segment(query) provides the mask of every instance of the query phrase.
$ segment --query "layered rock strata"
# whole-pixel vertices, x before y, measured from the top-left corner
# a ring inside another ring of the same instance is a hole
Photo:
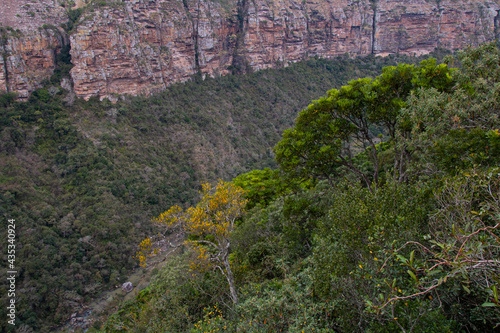
[[[0,91],[9,92],[16,92],[21,100],[28,98],[30,93],[40,87],[43,80],[50,78],[54,71],[56,64],[56,55],[61,49],[64,44],[65,35],[60,31],[51,29],[43,29],[28,36],[11,36],[5,39],[3,45],[0,45],[0,51],[1,55],[0,60]]]
[[[356,55],[401,53],[415,55],[426,54],[438,47],[453,49],[462,48],[469,44],[475,45],[495,39],[495,19],[500,8],[498,2],[461,1],[389,0],[305,0],[301,1],[285,0],[244,0],[231,4],[196,0],[148,1],[123,1],[117,6],[94,11],[93,16],[80,24],[77,33],[71,36],[72,55],[75,66],[72,71],[76,95],[86,98],[93,96],[110,97],[116,94],[149,94],[174,82],[186,80],[198,71],[203,75],[218,76],[233,71],[255,70],[284,65],[312,56],[331,57],[346,53]]]
[[[0,4],[0,92],[17,92],[20,99],[26,99],[32,91],[40,87],[42,81],[49,78],[53,74],[56,64],[56,55],[68,40],[63,30],[59,26],[68,20],[66,10],[59,1],[53,0],[2,0]]]
[[[130,94],[149,93],[160,90],[175,82],[186,80],[199,70],[211,74],[226,74],[234,47],[229,40],[231,27],[227,25],[220,6],[211,2],[167,1],[161,2],[146,1],[142,2],[125,2],[115,7],[108,7],[94,12],[92,19],[84,18],[79,25],[76,33],[71,36],[71,51],[74,67],[71,72],[76,94],[85,98],[96,95],[109,97],[115,94]]]
[[[439,47],[453,50],[494,40],[500,32],[500,0],[489,1],[479,0],[462,1],[450,0],[245,0],[219,0],[215,1],[197,0],[122,0],[99,6],[87,7],[70,39],[73,67],[71,74],[77,96],[87,98],[94,96],[114,98],[119,94],[149,94],[163,89],[174,82],[185,81],[197,73],[211,76],[224,75],[230,72],[242,72],[286,65],[312,56],[331,57],[346,53],[353,55],[400,53],[414,55],[426,54]],[[10,83],[12,69],[6,68],[11,91],[19,86]],[[26,70],[26,66],[18,70],[20,78]],[[30,53],[18,45],[19,52]],[[57,45],[49,43],[53,49],[57,51]],[[0,90],[4,79],[0,75]],[[30,91],[26,84],[24,91]],[[17,52],[13,49],[11,56]],[[27,57],[25,63],[31,62]]]

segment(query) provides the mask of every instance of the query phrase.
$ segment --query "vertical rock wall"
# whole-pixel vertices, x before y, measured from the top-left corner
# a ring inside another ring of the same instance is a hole
[[[60,50],[67,39],[63,30],[59,28],[60,24],[67,21],[66,9],[62,6],[60,1],[52,0],[1,0],[0,5],[0,92],[17,92],[21,99],[27,98],[32,91],[38,88],[43,80],[50,78],[55,67],[55,54]]]
[[[227,41],[228,29],[221,14],[221,7],[213,2],[191,1],[176,1],[160,2],[144,1],[146,2],[125,3],[113,8],[104,8],[98,11],[94,11],[91,20],[87,17],[81,22],[76,33],[70,37],[72,61],[75,65],[71,71],[77,96],[87,98],[94,95],[111,97],[115,94],[147,94],[158,91],[175,82],[186,80],[199,70],[213,75],[227,73],[227,68],[231,63],[231,43]]]
[[[106,97],[121,93],[146,94],[159,90],[174,82],[186,80],[198,71],[205,75],[224,75],[230,71],[241,72],[285,65],[311,56],[332,57],[346,53],[356,55],[401,53],[415,55],[426,54],[438,47],[458,49],[470,44],[476,45],[495,39],[495,19],[500,8],[497,1],[409,0],[298,0],[240,0],[236,3],[222,3],[199,0],[141,1],[122,1],[119,6],[93,11],[93,16],[79,25],[78,32],[71,37],[72,55],[75,66],[72,71],[76,95],[86,98],[94,95]]]
[[[213,76],[286,65],[313,56],[332,57],[346,53],[354,55],[400,53],[414,55],[426,54],[439,47],[453,50],[494,40],[500,33],[500,0],[489,1],[479,0],[459,1],[451,0],[177,0],[119,0],[110,2],[105,6],[88,6],[70,37],[72,62],[74,66],[71,72],[77,96],[87,98],[94,96],[116,98],[117,94],[148,94],[162,90],[172,83],[186,80],[196,73]],[[22,37],[10,37],[0,46],[3,56],[0,60],[0,90],[19,91],[24,98],[43,79],[49,76],[54,67],[54,52],[60,49],[65,39],[24,28]],[[14,13],[12,7],[17,4],[20,9],[16,12],[21,18],[13,23],[0,15],[1,23],[10,22],[16,28],[23,28],[26,20],[28,0],[5,0],[0,8]],[[54,13],[48,13],[45,19],[56,24],[67,20],[58,6]],[[37,8],[36,15],[43,18],[43,8]],[[48,2],[55,0],[38,0]]]
[[[29,36],[22,36],[11,35],[3,38],[3,42],[0,46],[0,91],[9,92],[17,92],[20,99],[24,99],[28,98],[30,93],[40,87],[43,80],[50,78],[55,68],[56,62],[56,54],[62,47],[64,43],[64,35],[61,31],[49,29],[42,29],[42,30]]]

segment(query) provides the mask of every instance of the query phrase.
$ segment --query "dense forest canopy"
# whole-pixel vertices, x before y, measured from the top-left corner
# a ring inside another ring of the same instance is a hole
[[[439,64],[433,60],[387,67],[377,77],[356,79],[314,101],[298,115],[294,126],[285,132],[274,150],[279,168],[255,170],[238,176],[233,183],[246,191],[246,212],[231,233],[230,265],[235,277],[239,302],[233,302],[229,287],[220,271],[208,269],[190,269],[190,263],[200,258],[188,248],[182,248],[135,299],[125,303],[99,328],[106,332],[142,331],[147,332],[208,332],[223,331],[246,332],[388,332],[452,332],[491,331],[500,324],[500,304],[498,296],[500,269],[499,251],[500,239],[500,51],[495,44],[486,44],[478,48],[465,50]],[[209,240],[209,234],[197,234],[197,241]]]
[[[314,98],[359,76],[375,77],[386,66],[402,62],[418,62],[417,58],[395,56],[384,58],[368,57],[352,59],[346,56],[331,60],[313,59],[277,70],[266,70],[243,76],[229,76],[202,80],[198,76],[188,83],[172,85],[165,92],[149,97],[124,97],[115,104],[95,98],[85,102],[59,86],[71,67],[69,49],[64,49],[58,56],[58,67],[51,78],[25,102],[15,101],[15,94],[0,95],[0,214],[5,221],[11,218],[16,220],[16,264],[20,274],[17,278],[17,325],[24,328],[44,333],[62,324],[103,291],[123,283],[137,264],[134,255],[141,240],[157,231],[151,219],[175,204],[184,208],[197,203],[201,181],[227,180],[255,169],[276,168],[273,149],[284,130],[292,126],[296,114]],[[7,280],[0,281],[0,303],[7,302]],[[270,186],[265,195],[259,193],[263,202],[269,202],[278,191]],[[8,330],[7,321],[0,321],[0,331]],[[7,228],[1,228],[0,237],[7,237]],[[4,252],[2,267],[6,267],[7,256]],[[0,316],[5,317],[6,308],[1,307]]]

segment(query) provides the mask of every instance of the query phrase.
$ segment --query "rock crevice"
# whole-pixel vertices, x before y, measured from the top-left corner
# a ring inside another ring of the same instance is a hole
[[[372,0],[373,15],[372,28],[372,37],[371,41],[372,45],[371,52],[373,54],[375,54],[376,48],[376,40],[377,14],[377,0]]]
[[[7,59],[8,55],[6,49],[8,38],[4,32],[3,30],[0,35],[0,45],[1,61],[0,65],[2,68],[2,70],[0,78],[0,90],[3,90],[8,93],[10,92],[10,88],[9,77],[8,67],[6,66],[7,62]]]
[[[498,41],[500,41],[500,10],[496,10],[496,15],[494,18],[494,31],[495,39]]]

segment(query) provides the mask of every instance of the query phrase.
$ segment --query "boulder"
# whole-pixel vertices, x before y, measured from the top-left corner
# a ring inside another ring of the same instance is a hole
[[[122,290],[126,292],[127,293],[131,292],[133,289],[133,284],[130,282],[126,282],[122,284]]]

